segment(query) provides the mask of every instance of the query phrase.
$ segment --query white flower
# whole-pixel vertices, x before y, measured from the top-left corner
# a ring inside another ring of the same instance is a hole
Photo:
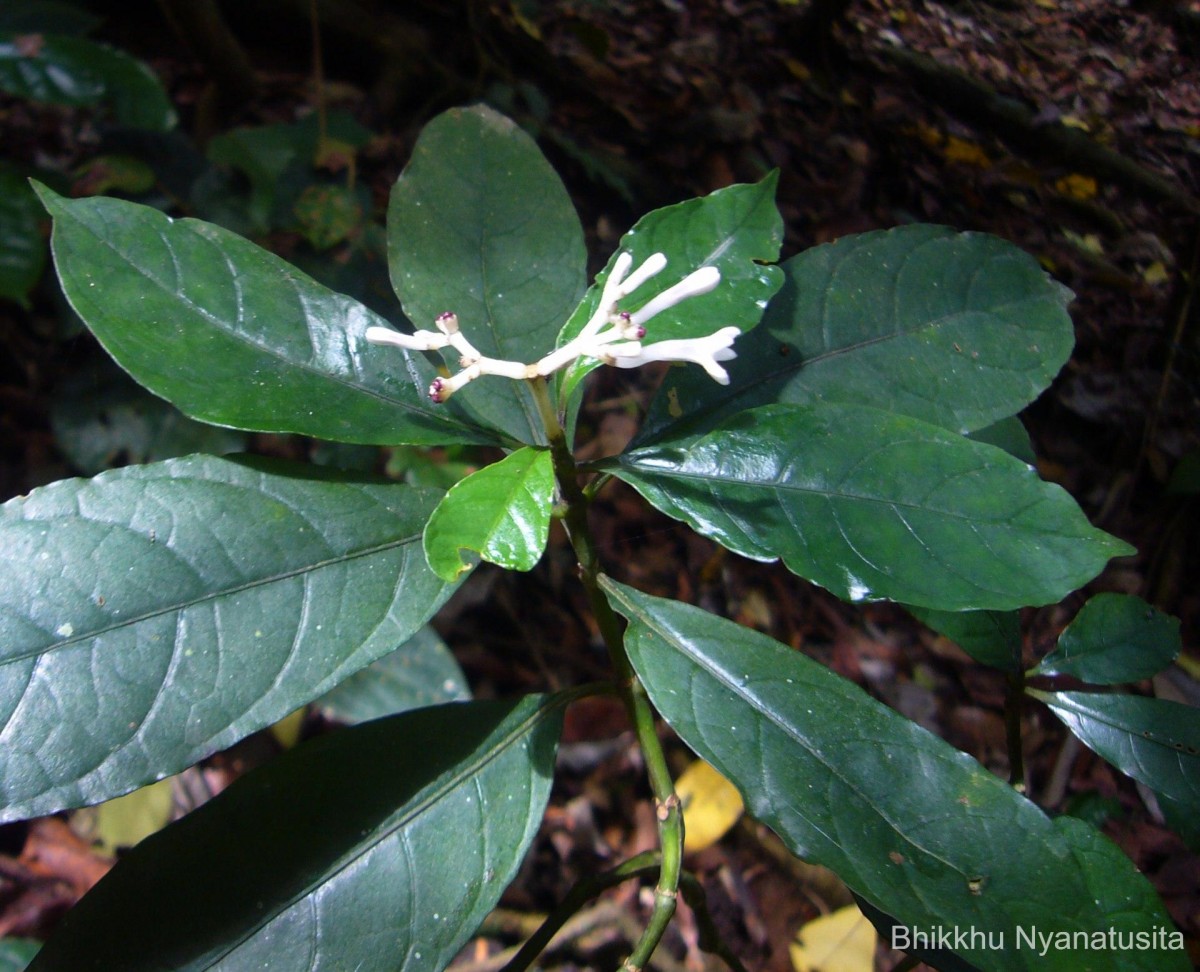
[[[737,327],[727,327],[703,338],[661,341],[644,347],[647,321],[684,300],[710,292],[720,283],[721,275],[717,267],[703,266],[652,298],[635,312],[620,311],[617,304],[666,267],[668,261],[663,253],[654,253],[631,273],[633,258],[627,250],[616,257],[594,312],[576,337],[531,365],[483,356],[461,332],[456,314],[448,311],[435,318],[436,331],[419,330],[410,335],[380,327],[369,327],[365,333],[366,341],[426,352],[450,346],[459,352],[461,370],[452,376],[435,378],[428,391],[434,402],[444,402],[461,387],[484,375],[496,375],[516,380],[544,378],[584,357],[627,368],[655,361],[686,361],[700,364],[714,380],[727,385],[730,377],[718,363],[735,358],[732,343],[741,332]]]
[[[626,278],[620,282],[617,288],[617,299],[626,296],[634,292],[645,281],[662,271],[667,266],[667,258],[663,253],[659,252],[649,256],[640,267]]]
[[[635,342],[613,345],[603,350],[603,358],[610,364],[623,368],[631,368],[658,361],[681,361],[699,364],[714,380],[723,385],[729,384],[729,376],[719,363],[737,357],[731,345],[742,332],[736,326],[728,326],[706,336],[698,338],[668,340],[645,345]]]
[[[631,322],[636,325],[642,325],[661,312],[689,298],[702,295],[711,291],[719,284],[721,277],[718,268],[711,266],[705,266],[694,271],[678,283],[657,295],[631,315]]]
[[[366,329],[365,337],[368,342],[380,345],[390,345],[410,350],[428,351],[445,347],[449,342],[448,337],[440,333],[426,330],[419,330],[410,335],[380,326],[373,326]]]

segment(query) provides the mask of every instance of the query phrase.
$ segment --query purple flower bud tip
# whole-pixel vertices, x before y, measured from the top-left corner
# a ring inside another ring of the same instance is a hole
[[[631,320],[631,316],[630,312],[626,311],[621,311],[618,316],[623,322],[627,323]]]
[[[645,326],[639,324],[634,327],[633,331],[635,339],[639,340],[647,334]]]
[[[429,396],[434,403],[441,403],[444,401],[443,394],[445,386],[444,380],[440,377],[433,380],[429,388]]]

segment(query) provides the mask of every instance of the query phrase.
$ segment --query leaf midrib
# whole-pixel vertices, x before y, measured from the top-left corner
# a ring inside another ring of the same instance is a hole
[[[193,301],[183,289],[173,290],[143,268],[126,257],[111,241],[97,233],[90,225],[77,217],[69,210],[63,210],[76,225],[84,229],[91,237],[111,251],[121,262],[164,293],[181,301],[191,310],[206,320],[221,334],[278,361],[287,368],[294,369],[321,380],[329,381],[352,391],[415,414],[466,430],[473,431],[470,427],[406,401],[392,397],[374,388],[353,382],[330,372],[319,369],[306,362],[293,359],[276,349],[253,339],[250,335],[230,327],[219,318]],[[187,219],[177,220],[166,217],[168,229],[174,227],[187,232],[209,244],[216,246],[217,242],[193,231]],[[166,233],[161,233],[160,238],[175,260],[174,249]],[[289,282],[302,307],[306,302],[289,278]],[[378,316],[363,304],[363,310],[372,317]],[[330,291],[335,298],[350,299]],[[223,258],[228,262],[228,255],[219,250]]]
[[[464,783],[475,777],[531,732],[535,725],[558,708],[564,706],[574,699],[574,695],[560,693],[546,700],[511,730],[499,743],[469,762],[460,766],[459,770],[441,781],[435,781],[423,788],[423,795],[402,814],[373,833],[370,839],[361,842],[332,864],[302,890],[268,914],[264,913],[261,920],[207,964],[204,968],[211,968],[252,938],[265,927],[300,901],[307,899],[319,888],[332,882],[341,873],[427,811]]]
[[[800,486],[786,481],[765,482],[731,479],[720,475],[676,470],[664,471],[655,469],[651,471],[626,461],[626,457],[619,457],[619,466],[644,481],[657,478],[674,479],[727,486],[790,492],[813,495],[828,500],[844,500],[921,513],[928,513],[978,526],[997,525],[1005,526],[1010,525],[1007,521],[975,519],[961,513],[913,503],[854,493],[832,491]],[[1036,497],[1011,515],[1014,520],[1040,503],[1044,497]],[[959,475],[973,474],[990,467],[980,466]],[[668,490],[665,495],[678,505]],[[1039,529],[1038,536],[1047,535],[1046,531]],[[1066,534],[1049,534],[1053,535],[1070,536]]]
[[[0,661],[0,668],[43,656],[55,651],[98,638],[106,634],[216,600],[342,564],[389,551],[420,540],[419,533],[322,560],[213,591],[196,598],[158,607],[135,616],[67,638],[46,646],[21,652]]]

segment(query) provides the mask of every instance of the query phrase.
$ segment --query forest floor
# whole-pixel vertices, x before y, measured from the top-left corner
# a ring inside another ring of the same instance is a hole
[[[578,202],[595,259],[602,260],[641,212],[779,169],[786,256],[850,233],[922,220],[993,233],[1018,243],[1075,292],[1076,354],[1052,388],[1025,413],[1043,476],[1069,489],[1096,524],[1136,545],[1139,555],[1116,562],[1090,589],[1136,593],[1183,620],[1185,652],[1197,657],[1200,514],[1197,486],[1200,343],[1192,292],[1200,265],[1200,43],[1193,4],[1065,0],[946,2],[856,0],[826,34],[806,19],[813,5],[775,0],[621,0],[491,4],[486,31],[470,40],[493,100],[541,128],[542,142]],[[1005,776],[1008,768],[1004,720],[1005,680],[889,605],[850,607],[775,566],[744,562],[653,512],[618,484],[601,495],[596,520],[602,556],[621,580],[720,612],[809,654]],[[496,969],[495,951],[528,931],[529,915],[547,911],[586,868],[654,846],[655,825],[623,714],[613,703],[595,699],[570,710],[562,771],[535,853],[483,936],[460,959],[461,969]],[[480,695],[542,690],[602,676],[563,539],[556,536],[542,566],[520,582],[483,569],[437,622]],[[1030,707],[1024,724],[1029,796],[1054,813],[1085,793],[1100,794],[1104,829],[1151,879],[1200,958],[1200,858],[1165,826],[1151,798],[1071,739],[1045,709]],[[833,876],[794,861],[765,829],[743,820],[725,840],[687,861],[704,884],[720,928],[751,969],[778,972],[792,968],[789,945],[803,923],[850,900]],[[39,933],[107,864],[55,820],[0,831],[0,925],[9,933]],[[629,884],[600,900],[556,957],[561,969],[609,969],[646,913],[645,892]],[[633,432],[649,378],[603,375],[583,415],[603,453],[618,450]],[[44,393],[22,397],[28,422],[17,432],[31,479],[64,462],[50,457]],[[1040,658],[1083,601],[1081,594],[1064,605],[1027,613],[1026,659]],[[170,77],[186,104],[196,71],[134,30],[120,39]],[[377,152],[364,172],[385,195],[423,118]],[[656,967],[705,969],[686,908]],[[1197,682],[1182,675],[1140,688],[1199,704]],[[339,89],[368,125],[378,126],[366,84]],[[247,761],[219,757],[209,781]],[[669,741],[678,770],[688,755]],[[259,120],[280,107],[258,105]]]

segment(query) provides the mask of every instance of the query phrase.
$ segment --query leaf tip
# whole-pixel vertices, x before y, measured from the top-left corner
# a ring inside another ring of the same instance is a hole
[[[36,179],[31,177],[29,181],[31,187],[48,212],[54,215],[58,205],[63,198],[43,183]]]

